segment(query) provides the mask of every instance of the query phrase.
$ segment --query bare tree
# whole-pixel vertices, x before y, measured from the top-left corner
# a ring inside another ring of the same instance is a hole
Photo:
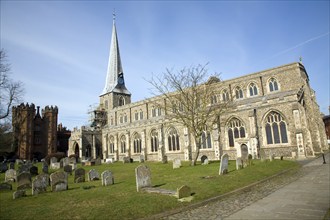
[[[21,101],[24,91],[23,84],[19,81],[15,81],[10,78],[10,69],[11,71],[10,65],[7,60],[7,56],[5,51],[2,48],[0,51],[0,119],[4,119],[8,117],[10,114],[11,107],[15,104],[19,103]]]
[[[220,79],[219,74],[209,75],[206,66],[199,65],[195,67],[185,68],[177,72],[167,69],[165,73],[161,75],[152,77],[151,80],[147,80],[152,86],[152,93],[156,95],[160,95],[164,97],[165,101],[164,103],[160,102],[154,103],[165,110],[167,118],[184,126],[188,131],[189,136],[191,136],[194,142],[196,149],[191,159],[192,165],[196,165],[196,162],[199,156],[200,150],[206,139],[202,137],[204,132],[210,132],[215,124],[219,126],[219,116],[226,110],[229,103],[228,99],[220,102],[218,92],[216,88]],[[192,150],[189,151],[193,154]]]

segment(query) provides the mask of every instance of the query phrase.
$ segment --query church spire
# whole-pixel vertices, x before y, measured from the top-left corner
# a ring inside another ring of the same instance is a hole
[[[115,13],[113,13],[113,20],[112,35],[111,39],[110,52],[108,64],[106,80],[105,86],[103,90],[101,95],[104,95],[108,93],[113,92],[122,93],[130,95],[130,93],[126,88],[124,82],[123,68],[122,67],[119,49],[115,20]]]

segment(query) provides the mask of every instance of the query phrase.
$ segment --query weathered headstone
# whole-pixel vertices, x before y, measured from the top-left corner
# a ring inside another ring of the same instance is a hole
[[[179,158],[175,158],[174,160],[173,158],[173,169],[176,169],[181,167],[181,160]]]
[[[182,198],[191,196],[191,191],[190,187],[189,187],[185,185],[181,186],[181,187],[177,189],[177,195],[178,199],[181,199]]]
[[[50,164],[54,163],[58,163],[56,162],[58,161],[56,157],[51,157],[50,160]]]
[[[0,191],[8,190],[12,190],[12,184],[6,182],[4,183],[0,183]]]
[[[204,164],[205,160],[209,158],[205,155],[204,154],[201,158],[201,164]]]
[[[68,188],[68,174],[66,172],[62,171],[56,171],[56,172],[51,174],[50,177],[51,189],[53,192],[56,191],[60,191],[67,190]]]
[[[16,170],[12,169],[10,169],[6,171],[5,176],[5,181],[8,182],[10,181],[15,182],[17,181],[17,177]]]
[[[70,165],[72,170],[75,170],[77,168],[77,164],[75,163],[71,163],[68,165]]]
[[[19,165],[19,167],[17,171],[17,175],[18,174],[25,172],[30,172],[31,165],[29,164],[23,164]]]
[[[243,162],[241,158],[239,156],[236,160],[236,170],[242,169],[243,167]]]
[[[260,152],[260,158],[262,162],[266,161],[267,158],[264,150],[262,149],[261,148],[259,154]]]
[[[275,156],[274,154],[270,154],[269,156],[269,160],[272,161],[274,160]]]
[[[140,155],[139,159],[139,163],[144,163],[145,159],[144,155]]]
[[[13,195],[13,199],[22,198],[20,197],[25,197],[26,195],[26,191],[24,190],[18,190],[14,192]]]
[[[123,163],[130,163],[130,157],[123,157]]]
[[[106,186],[114,184],[114,178],[111,171],[107,170],[101,173],[102,186]]]
[[[32,195],[36,195],[43,192],[46,192],[47,188],[49,185],[49,175],[47,174],[41,174],[37,176],[36,177],[32,182]]]
[[[72,175],[72,166],[71,165],[67,165],[63,167],[63,170],[67,173],[71,175]]]
[[[61,168],[61,163],[59,162],[54,162],[56,163],[51,163],[51,169],[57,170]]]
[[[98,157],[95,161],[95,165],[101,165],[102,164],[102,160],[99,158]]]
[[[151,172],[149,168],[145,165],[139,165],[135,170],[136,179],[136,183],[137,191],[139,192],[142,188],[147,187],[151,187]]]
[[[17,190],[25,189],[30,188],[31,188],[31,174],[28,172],[23,172],[17,175]]]
[[[69,159],[70,163],[69,161],[70,164],[74,163],[78,163],[77,162],[75,157],[70,157]]]
[[[219,175],[225,174],[228,173],[228,153],[227,155],[226,153],[222,155],[221,158],[219,171]]]
[[[241,159],[244,161],[248,159],[248,149],[247,145],[243,144],[241,146]]]
[[[67,164],[68,166],[70,162],[70,159],[67,157],[61,159],[62,163],[62,165],[64,168]]]
[[[17,165],[19,165],[23,164],[23,161],[19,159],[15,159],[17,160],[15,161]]]
[[[90,181],[99,180],[100,179],[99,174],[95,169],[91,169],[88,173],[88,180]]]
[[[15,163],[13,162],[12,161],[9,165],[9,169],[15,169]]]
[[[48,174],[48,167],[49,167],[47,163],[45,162],[43,162],[42,165],[42,172],[46,174]]]
[[[77,168],[79,169],[75,169],[74,174],[74,182],[77,183],[81,182],[85,182],[85,170],[82,168]]]
[[[30,169],[31,176],[32,175],[38,175],[38,167],[34,166],[33,165]]]
[[[168,158],[165,154],[162,158],[162,163],[164,164],[168,163]]]
[[[208,165],[209,164],[209,160],[207,158],[203,161],[205,162],[201,165]]]

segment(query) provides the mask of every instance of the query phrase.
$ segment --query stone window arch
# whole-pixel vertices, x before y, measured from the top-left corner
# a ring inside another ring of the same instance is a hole
[[[265,129],[267,144],[270,145],[275,144],[288,143],[287,126],[286,122],[282,116],[278,112],[272,111],[266,116],[265,121]]]
[[[126,139],[125,135],[122,135],[120,139],[121,151],[121,153],[126,153]]]
[[[279,91],[279,84],[277,80],[278,79],[276,79],[272,77],[272,79],[271,77],[268,81],[268,86],[269,92],[272,92]]]
[[[122,106],[125,105],[125,100],[123,96],[120,96],[118,100],[118,106]]]
[[[222,101],[224,102],[229,101],[229,94],[227,90],[223,90],[222,93]]]
[[[155,129],[153,130],[152,130],[150,135],[151,145],[151,152],[157,152],[159,147],[158,133]]]
[[[109,141],[109,152],[110,154],[114,154],[115,153],[114,144],[114,137],[112,136],[110,136]]]
[[[140,108],[139,115],[139,119],[142,120],[143,120],[144,116],[143,118],[143,112]]]
[[[138,133],[135,133],[133,136],[133,152],[136,153],[141,153],[142,146],[142,142],[141,137]]]
[[[134,114],[135,120],[135,121],[139,120],[139,114],[137,110],[136,110]]]
[[[124,123],[124,118],[123,114],[120,114],[119,119],[120,124]]]
[[[127,115],[128,114],[124,113],[124,122],[127,123],[128,119]]]
[[[217,95],[212,95],[211,98],[211,105],[217,104],[218,103],[218,99]]]
[[[245,125],[242,122],[242,121],[237,118],[234,117],[229,121],[227,126],[228,128],[228,137],[229,147],[234,147],[235,139],[244,138],[246,137]]]
[[[168,146],[168,150],[171,151],[179,151],[180,149],[180,145],[179,136],[176,129],[172,127],[172,128],[169,129],[167,136]]]
[[[258,94],[258,89],[257,85],[253,82],[249,84],[248,89],[248,93],[250,97],[255,96],[259,95]]]
[[[205,129],[202,134],[201,139],[201,149],[208,149],[212,148],[212,146],[211,135],[209,131],[206,130],[208,129]]]
[[[237,99],[241,99],[245,96],[243,96],[243,91],[240,87],[236,87],[235,90],[235,98]]]

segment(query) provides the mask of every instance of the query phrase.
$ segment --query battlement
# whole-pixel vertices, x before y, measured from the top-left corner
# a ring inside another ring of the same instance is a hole
[[[54,113],[58,113],[58,107],[56,106],[53,107],[52,105],[50,106],[46,105],[48,106],[44,106],[46,107],[42,110],[43,113],[50,112]]]
[[[20,105],[16,106],[14,106],[12,107],[14,111],[17,110],[35,111],[35,106],[32,102],[31,104],[27,103],[26,104],[22,103]]]

